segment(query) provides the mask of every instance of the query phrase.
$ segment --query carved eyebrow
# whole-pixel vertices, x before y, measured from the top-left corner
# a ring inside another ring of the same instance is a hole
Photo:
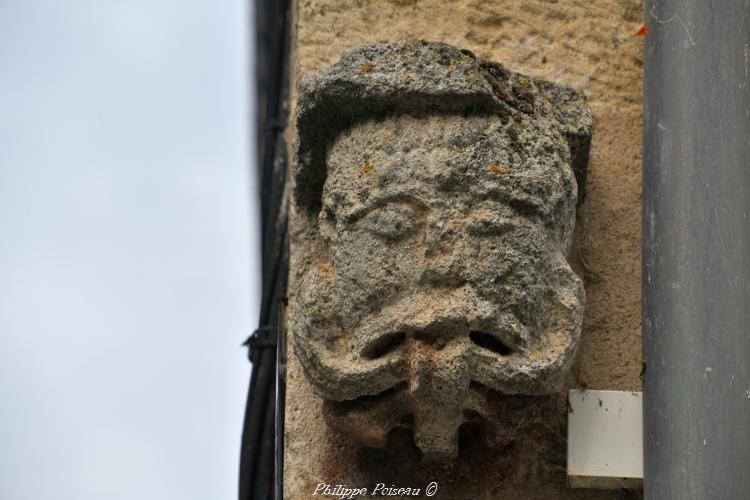
[[[539,197],[530,195],[524,193],[523,197],[508,190],[490,189],[478,197],[480,202],[488,200],[500,202],[508,205],[514,210],[523,215],[530,215],[543,217],[547,215],[544,202]]]
[[[344,217],[347,222],[355,222],[372,211],[382,207],[390,203],[401,203],[414,206],[418,210],[425,210],[429,206],[423,200],[411,194],[402,192],[400,193],[394,193],[382,196],[377,196],[367,201],[364,207],[354,211]]]

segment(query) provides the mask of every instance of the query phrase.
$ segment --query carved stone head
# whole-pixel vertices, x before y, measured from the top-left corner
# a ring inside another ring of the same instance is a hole
[[[517,430],[516,421],[538,396],[558,392],[575,353],[581,326],[584,298],[583,286],[566,261],[574,228],[576,204],[587,161],[592,119],[583,95],[570,88],[510,72],[500,65],[477,60],[472,54],[444,44],[421,42],[364,46],[348,53],[337,63],[299,84],[292,238],[297,255],[293,335],[295,351],[314,390],[326,401],[324,408],[328,424],[369,446],[384,446],[387,434],[399,426],[413,429],[415,443],[429,460],[456,456],[459,426],[469,422],[481,425],[488,443],[502,444]]]

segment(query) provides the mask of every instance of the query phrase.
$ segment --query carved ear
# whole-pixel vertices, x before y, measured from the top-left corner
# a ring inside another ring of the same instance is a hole
[[[592,115],[584,94],[574,88],[510,71],[499,63],[483,61],[480,64],[484,76],[498,100],[523,113],[544,116],[556,123],[561,133],[567,140],[571,156],[571,163],[578,186],[578,205],[582,202],[585,195],[585,184],[592,130]]]
[[[556,84],[542,80],[534,80],[541,95],[540,101],[544,111],[548,113],[558,123],[561,132],[567,140],[571,156],[571,164],[578,186],[578,196],[577,205],[581,204],[585,197],[585,189],[592,133],[593,121],[591,110],[583,93],[567,86]]]

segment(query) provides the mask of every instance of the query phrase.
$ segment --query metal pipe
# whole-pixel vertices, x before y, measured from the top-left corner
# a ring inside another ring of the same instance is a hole
[[[656,500],[750,499],[750,87],[750,0],[646,0],[646,20],[649,30],[645,46],[644,109],[643,239],[644,426],[645,498]]]

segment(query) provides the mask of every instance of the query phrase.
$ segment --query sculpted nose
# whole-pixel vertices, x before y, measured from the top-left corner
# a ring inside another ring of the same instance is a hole
[[[424,258],[425,258],[425,266],[421,278],[422,283],[433,284],[443,286],[455,284],[461,281],[462,267],[461,244],[460,231],[456,224],[447,220],[433,220],[428,223],[426,234]]]
[[[458,234],[456,224],[449,220],[442,218],[435,217],[429,220],[426,229],[426,240],[425,257],[433,257],[443,255],[453,248]]]
[[[441,461],[455,458],[458,453],[458,429],[462,422],[464,402],[467,398],[470,378],[466,350],[455,343],[448,343],[443,349],[439,342],[416,342],[414,354],[411,361],[410,391],[412,395],[414,410],[414,437],[415,443],[423,453],[425,461]]]

